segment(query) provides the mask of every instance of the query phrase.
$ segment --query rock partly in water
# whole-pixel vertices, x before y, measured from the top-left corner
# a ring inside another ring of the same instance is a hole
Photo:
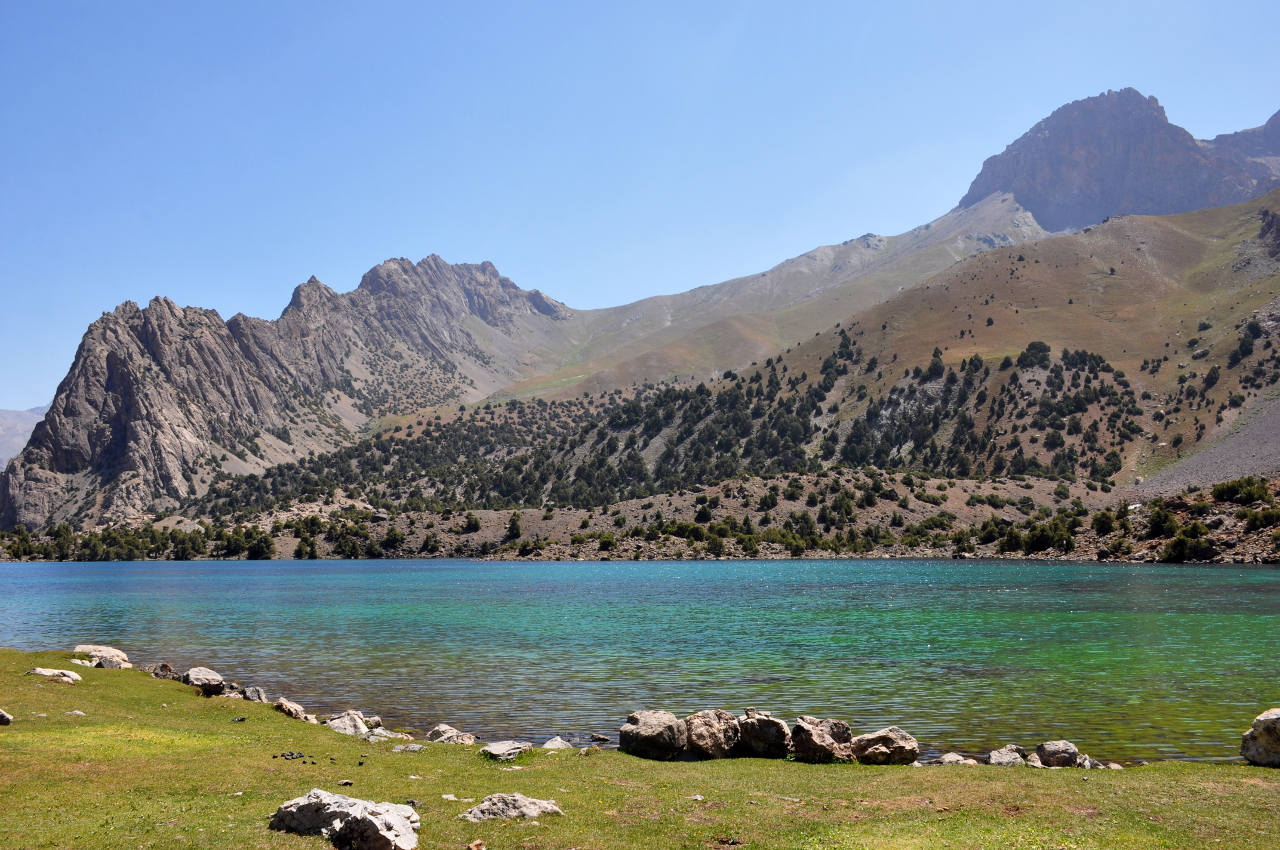
[[[1064,740],[1053,740],[1037,745],[1036,754],[1043,767],[1077,767],[1080,755],[1077,747],[1072,742]]]
[[[743,756],[769,758],[785,758],[791,750],[791,736],[789,728],[785,722],[766,713],[757,712],[754,708],[748,708],[745,714],[738,718],[740,733],[739,750]]]
[[[1271,708],[1256,717],[1250,729],[1243,734],[1240,755],[1251,764],[1268,767],[1280,767],[1280,708]]]
[[[820,719],[810,716],[801,716],[796,721],[791,733],[792,750],[796,761],[812,763],[824,763],[834,761],[853,761],[854,757],[850,745],[853,737],[849,725],[843,721],[835,719]]]
[[[223,693],[226,689],[226,682],[220,674],[210,668],[202,667],[193,667],[183,674],[182,681],[198,688],[204,696],[215,696]]]
[[[988,756],[988,764],[999,766],[1025,766],[1026,762],[1023,749],[1013,744],[1009,744],[999,749],[991,751]]]
[[[528,742],[509,740],[488,743],[479,751],[481,755],[499,761],[510,761],[522,754],[532,749],[532,744]]]
[[[626,723],[619,729],[620,739],[619,749],[623,752],[645,758],[660,760],[672,760],[685,751],[688,739],[686,722],[671,713],[664,711],[640,710],[629,715]]]
[[[264,689],[257,686],[250,686],[243,689],[243,696],[246,700],[263,703],[268,703],[270,702]]]
[[[28,671],[28,675],[36,675],[41,676],[70,684],[74,684],[82,681],[82,677],[73,671],[67,670],[36,667]]]
[[[738,722],[734,715],[726,711],[718,709],[710,709],[697,712],[688,716],[685,720],[688,740],[687,746],[692,754],[705,758],[728,758],[738,744],[741,734]]]
[[[414,850],[418,845],[419,816],[410,806],[383,802],[375,803],[313,788],[306,796],[296,798],[281,805],[269,822],[272,829],[306,835],[320,835],[329,839],[336,847],[356,850]]]
[[[459,816],[459,818],[475,823],[487,820],[496,819],[532,818],[550,814],[562,815],[563,813],[554,800],[541,800],[527,797],[519,793],[507,794],[500,793],[486,796],[481,802]]]
[[[476,736],[471,733],[463,732],[445,723],[441,723],[431,729],[425,736],[425,740],[432,742],[466,745],[474,745],[477,741]]]
[[[541,745],[542,749],[552,750],[573,749],[573,744],[559,736],[555,736]]]
[[[883,729],[856,737],[849,743],[850,750],[859,763],[876,765],[895,764],[903,765],[915,762],[919,754],[919,746],[916,739],[897,726],[891,726]]]
[[[357,736],[362,736],[368,733],[369,729],[365,723],[363,714],[357,710],[350,709],[345,711],[331,715],[324,725],[342,734]]]

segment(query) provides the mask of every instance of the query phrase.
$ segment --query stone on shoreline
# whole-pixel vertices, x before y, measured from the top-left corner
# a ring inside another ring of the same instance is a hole
[[[244,689],[243,693],[244,699],[255,702],[266,703],[270,702],[263,688],[256,686],[249,686]]]
[[[1280,767],[1280,707],[1269,709],[1256,717],[1250,729],[1243,734],[1240,752],[1241,756],[1251,764],[1268,767]]]
[[[270,829],[306,835],[322,835],[338,847],[359,850],[415,850],[418,845],[417,831],[420,827],[419,815],[410,806],[383,802],[376,803],[329,792],[316,788],[307,794],[282,804],[271,818]]]
[[[739,743],[741,733],[737,719],[729,712],[719,709],[708,709],[689,715],[685,720],[689,751],[695,755],[706,758],[727,758]]]
[[[74,647],[73,652],[89,655],[93,666],[110,669],[131,669],[133,665],[129,663],[126,652],[113,647],[104,645],[82,644]]]
[[[500,793],[486,796],[480,803],[457,817],[475,823],[492,819],[532,818],[548,814],[564,815],[555,800],[541,800],[527,797],[519,793],[507,794]]]
[[[1024,756],[1024,750],[1016,745],[1009,744],[999,749],[991,751],[988,756],[988,764],[998,766],[1025,766],[1027,763]]]
[[[532,749],[532,744],[527,742],[510,740],[488,743],[479,751],[480,755],[499,761],[510,761],[522,754]]]
[[[953,752],[948,752],[939,758],[936,763],[940,765],[976,765],[980,763],[974,758],[968,758],[960,754]]]
[[[226,682],[220,674],[210,668],[202,667],[195,667],[189,669],[182,677],[182,681],[198,688],[204,696],[215,696],[223,693],[226,688]]]
[[[1036,754],[1043,767],[1077,767],[1080,760],[1080,754],[1077,747],[1072,742],[1064,740],[1054,740],[1039,744],[1036,749]]]
[[[879,765],[892,764],[911,764],[917,760],[919,753],[919,746],[916,739],[897,726],[891,726],[883,729],[856,737],[849,744],[850,751],[859,763]]]
[[[770,758],[785,758],[791,750],[791,733],[786,723],[780,719],[773,717],[766,712],[757,712],[749,707],[744,715],[738,718],[740,733],[739,750],[744,756]]]
[[[688,739],[686,722],[668,711],[639,710],[629,715],[626,722],[619,730],[620,740],[619,749],[623,752],[645,758],[660,760],[672,760],[685,751]]]
[[[445,723],[440,723],[429,731],[424,738],[429,742],[433,742],[464,745],[470,746],[476,744],[477,740],[474,734],[463,732]]]
[[[175,670],[172,666],[165,662],[147,663],[140,668],[145,672],[150,673],[152,677],[161,679],[176,680],[182,680],[182,674]]]
[[[796,761],[812,763],[824,763],[834,761],[853,761],[854,757],[850,746],[853,737],[849,725],[843,721],[835,719],[820,719],[810,716],[800,716],[796,721],[791,733],[792,748]]]
[[[363,736],[367,734],[369,729],[365,723],[363,714],[357,710],[349,709],[345,711],[331,715],[324,725],[342,734],[357,736]]]
[[[570,749],[574,748],[572,744],[568,741],[559,736],[555,736],[541,745],[541,749],[553,750]]]
[[[82,677],[73,671],[67,670],[36,667],[28,671],[28,675],[37,675],[64,682],[70,684],[74,684],[82,681]]]
[[[306,721],[309,716],[299,704],[281,696],[273,703],[273,707],[277,710],[294,719]]]

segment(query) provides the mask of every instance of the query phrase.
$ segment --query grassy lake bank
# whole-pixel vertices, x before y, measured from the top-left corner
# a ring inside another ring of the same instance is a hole
[[[371,800],[419,801],[421,848],[460,848],[479,838],[490,848],[748,847],[761,848],[834,848],[871,846],[1170,847],[1201,845],[1256,847],[1280,843],[1280,772],[1236,763],[1161,762],[1122,771],[1039,770],[991,767],[909,767],[824,766],[751,759],[687,763],[653,763],[608,750],[585,758],[570,752],[536,752],[520,757],[513,772],[477,756],[475,747],[430,744],[422,753],[391,753],[392,742],[373,744],[288,719],[266,705],[198,696],[192,688],[141,673],[73,667],[84,681],[71,686],[23,674],[33,666],[68,668],[71,653],[0,650],[0,705],[17,719],[1,730],[0,831],[4,847],[171,847],[320,848],[327,841],[269,832],[266,821],[280,803],[319,787]],[[470,805],[460,800],[511,791],[557,800],[566,815],[543,818],[537,827],[525,822],[469,824],[456,817]],[[287,750],[311,755],[318,764],[271,758]]]

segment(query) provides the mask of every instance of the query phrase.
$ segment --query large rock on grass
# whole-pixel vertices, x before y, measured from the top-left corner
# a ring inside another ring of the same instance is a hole
[[[685,720],[687,732],[687,744],[691,753],[697,756],[707,758],[728,758],[738,744],[741,734],[737,719],[729,712],[718,709],[710,709],[697,712],[688,716]]]
[[[330,840],[336,847],[354,850],[415,850],[418,845],[419,816],[410,806],[383,802],[375,803],[313,788],[306,796],[299,797],[282,804],[270,820],[270,828],[305,835],[320,835]]]
[[[743,756],[769,758],[785,758],[791,750],[791,733],[786,723],[780,719],[758,713],[753,709],[748,709],[743,717],[737,718],[740,731],[739,751]]]
[[[528,742],[509,740],[488,743],[479,751],[481,755],[499,761],[512,761],[518,756],[532,749],[532,744]]]
[[[459,816],[459,818],[475,823],[487,820],[498,819],[532,818],[550,814],[563,815],[555,800],[541,800],[527,797],[519,793],[503,794],[488,795],[478,804]]]
[[[182,677],[182,681],[198,688],[204,696],[215,696],[223,693],[226,689],[226,682],[220,674],[210,668],[202,667],[190,668]]]
[[[998,766],[1027,766],[1023,749],[1011,743],[999,749],[991,751],[988,756],[988,764]]]
[[[660,760],[672,760],[685,751],[688,739],[686,722],[668,711],[639,710],[629,715],[626,722],[620,729],[620,740],[619,749],[623,752],[645,758]]]
[[[132,667],[125,652],[113,647],[104,645],[82,644],[74,647],[73,652],[89,655],[92,662],[95,666],[111,669],[128,669]]]
[[[843,721],[835,719],[820,719],[810,716],[801,716],[797,720],[791,732],[792,750],[796,761],[815,763],[823,763],[835,761],[853,761],[854,757],[850,745],[853,737],[849,725]]]
[[[360,711],[350,709],[343,712],[331,715],[325,725],[344,735],[365,736],[369,730],[363,715]]]
[[[1280,708],[1271,708],[1256,717],[1250,729],[1243,734],[1240,754],[1251,764],[1268,767],[1280,767]]]
[[[78,683],[82,681],[82,677],[73,671],[61,669],[56,669],[37,667],[28,671],[28,675],[36,675],[70,684]]]
[[[919,755],[919,747],[916,739],[897,726],[891,726],[880,730],[853,738],[849,745],[850,751],[859,763],[876,765],[897,764],[901,765],[914,763]]]

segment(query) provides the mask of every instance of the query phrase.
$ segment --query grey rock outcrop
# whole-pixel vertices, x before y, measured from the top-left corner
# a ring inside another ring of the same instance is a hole
[[[415,850],[418,845],[419,817],[413,807],[385,802],[371,802],[325,791],[317,788],[305,795],[283,803],[271,818],[269,825],[271,829],[305,835],[320,835],[330,840],[336,847],[354,850]]]
[[[91,663],[95,666],[112,669],[127,669],[132,667],[125,652],[116,648],[104,645],[82,644],[74,647],[73,652],[89,655]]]
[[[645,758],[670,761],[686,751],[688,739],[686,722],[667,711],[640,710],[629,715],[626,722],[619,730],[620,741],[619,749],[623,752]]]
[[[517,793],[506,794],[489,794],[478,804],[460,815],[459,818],[475,823],[493,819],[533,818],[551,814],[562,815],[562,811],[554,800],[540,800]]]
[[[916,761],[919,755],[919,747],[916,739],[897,726],[891,726],[880,730],[855,737],[849,743],[850,752],[859,763],[880,765],[889,764],[910,764]]]
[[[212,669],[200,666],[191,668],[183,674],[182,681],[199,689],[204,696],[214,696],[222,694],[227,689],[227,683],[221,675]]]
[[[431,729],[425,736],[425,740],[432,742],[465,745],[470,746],[478,742],[474,734],[461,731],[445,723],[441,723]]]
[[[741,734],[737,719],[729,712],[718,709],[708,709],[691,714],[685,720],[688,750],[694,755],[705,758],[726,758],[730,756],[738,744]]]
[[[999,766],[1026,766],[1025,752],[1022,748],[1011,743],[999,749],[991,751],[988,756],[988,764]]]
[[[487,743],[479,752],[481,755],[499,761],[512,761],[518,756],[532,749],[532,744],[528,742],[509,740]]]
[[[738,718],[740,733],[739,749],[744,756],[768,758],[785,758],[791,750],[791,733],[786,723],[780,719],[761,713],[749,708],[743,716]]]
[[[795,760],[812,763],[823,763],[835,761],[853,761],[854,757],[850,746],[853,738],[849,724],[837,719],[820,719],[810,716],[801,716],[796,721],[791,732],[792,748]]]
[[[1280,145],[1263,153],[1272,138],[1261,132],[1250,137],[1256,151],[1247,154],[1231,139],[1223,136],[1213,142],[1198,142],[1184,129],[1170,123],[1157,100],[1128,88],[1065,104],[999,153],[987,159],[959,206],[970,206],[995,193],[1008,192],[1049,231],[1081,228],[1120,214],[1170,214],[1239,202],[1261,195],[1277,184],[1280,173],[1273,169],[1274,158],[1280,155]]]
[[[1256,717],[1250,729],[1243,734],[1240,755],[1250,763],[1259,766],[1280,767],[1280,708],[1271,708]]]
[[[257,686],[244,687],[243,695],[245,700],[263,703],[269,703],[270,701],[264,689]]]

